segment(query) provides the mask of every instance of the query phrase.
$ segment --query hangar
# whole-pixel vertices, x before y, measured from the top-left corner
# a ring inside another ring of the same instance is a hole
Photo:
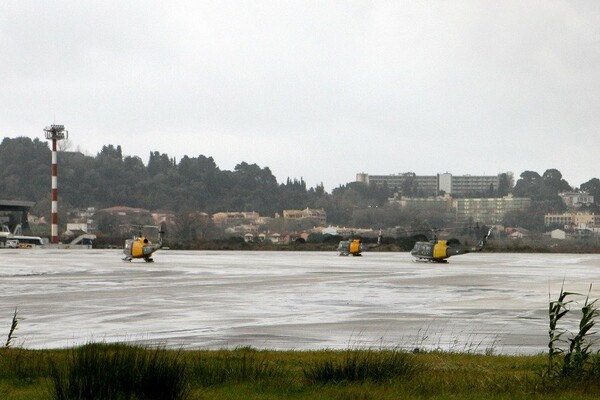
[[[35,205],[35,202],[28,201],[8,200],[0,200],[0,214],[7,212],[15,212],[20,213],[20,219],[19,223],[21,224],[23,230],[27,230],[29,228],[28,221],[28,213],[31,208]]]

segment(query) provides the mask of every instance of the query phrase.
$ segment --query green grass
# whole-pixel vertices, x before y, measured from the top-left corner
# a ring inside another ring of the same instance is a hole
[[[83,399],[121,400],[262,399],[454,399],[600,399],[600,353],[592,351],[595,318],[599,315],[595,300],[590,300],[588,294],[582,304],[576,300],[580,295],[561,290],[557,300],[548,302],[549,330],[548,353],[535,356],[508,356],[494,355],[493,348],[485,348],[485,354],[476,354],[471,344],[460,351],[421,351],[410,353],[396,349],[360,349],[308,351],[279,351],[257,350],[250,347],[215,351],[179,351],[138,345],[93,343],[71,349],[44,351],[10,347],[18,321],[16,309],[6,345],[0,349],[0,399],[37,399],[60,400]],[[577,305],[581,305],[579,331],[571,332],[561,327],[565,316]]]
[[[66,359],[58,363],[50,359],[51,373],[51,397],[57,400],[80,399],[144,399],[171,400],[186,399],[188,391],[188,385],[186,375],[186,367],[179,352],[168,351],[161,348],[149,348],[123,344],[112,345],[97,343],[93,343],[70,350]]]
[[[341,358],[337,355],[311,363],[303,369],[303,374],[307,381],[314,384],[329,384],[357,382],[384,382],[396,379],[410,379],[417,369],[415,360],[409,354],[396,350],[382,350],[378,351],[370,350],[348,349],[343,353]]]
[[[249,382],[253,383],[266,382],[276,379],[280,379],[286,374],[281,365],[270,359],[268,352],[261,352],[249,347],[244,347],[233,351],[198,352],[195,356],[190,358],[188,368],[191,380],[194,384],[204,386],[213,386],[234,383],[240,383]]]
[[[395,350],[352,349],[337,351],[271,351],[248,348],[213,351],[180,351],[120,344],[89,344],[78,348],[59,350],[31,350],[8,348],[0,348],[0,399],[188,399],[310,399],[448,399],[572,399],[600,397],[600,375],[592,374],[577,380],[557,377],[550,379],[544,376],[547,366],[547,355],[527,356],[508,356],[437,352],[407,353]],[[588,362],[600,373],[600,359],[597,354],[591,354]]]

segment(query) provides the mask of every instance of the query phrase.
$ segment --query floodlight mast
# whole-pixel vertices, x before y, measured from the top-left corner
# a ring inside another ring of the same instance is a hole
[[[47,139],[52,141],[52,186],[51,227],[51,244],[58,244],[58,198],[57,175],[58,168],[57,159],[57,142],[66,138],[68,138],[68,133],[65,129],[64,125],[56,125],[54,124],[44,129],[46,138]]]

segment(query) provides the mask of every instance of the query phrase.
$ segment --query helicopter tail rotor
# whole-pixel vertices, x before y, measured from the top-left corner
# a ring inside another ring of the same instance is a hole
[[[164,238],[165,236],[165,231],[162,229],[160,229],[158,233],[159,235],[158,248],[162,247]]]
[[[489,229],[489,230],[483,237],[479,242],[477,246],[479,248],[483,248],[483,247],[487,242],[487,240],[491,234],[494,229],[494,227],[493,227]]]

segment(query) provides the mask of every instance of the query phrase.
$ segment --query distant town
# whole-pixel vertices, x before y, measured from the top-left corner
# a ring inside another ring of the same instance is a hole
[[[588,248],[596,246],[600,235],[600,181],[595,177],[578,187],[571,187],[556,168],[543,172],[525,171],[516,178],[510,171],[493,175],[454,175],[446,171],[433,175],[421,175],[411,172],[376,175],[363,172],[357,173],[355,179],[327,193],[321,184],[309,189],[302,178],[290,178],[279,184],[268,168],[242,162],[232,171],[220,170],[212,158],[201,156],[176,160],[158,152],[151,153],[146,164],[138,157],[123,156],[120,146],[107,145],[94,157],[66,149],[59,151],[58,188],[50,188],[50,150],[46,142],[24,138],[3,139],[0,146],[0,220],[4,232],[13,232],[15,228],[43,237],[50,237],[51,219],[56,219],[61,243],[84,234],[94,234],[100,246],[118,246],[138,225],[158,225],[166,232],[169,245],[174,248],[201,248],[209,242],[279,246],[302,243],[324,243],[330,238],[362,237],[366,240],[377,237],[379,230],[390,240],[441,232],[460,237],[453,230],[461,228],[463,236],[468,237],[468,229],[494,226],[496,238],[523,242],[528,239],[549,240],[552,245],[563,242],[585,243]],[[51,218],[51,196],[58,193],[57,217]],[[23,202],[27,206],[15,210],[14,202]],[[6,237],[0,234],[0,246],[5,245]]]

